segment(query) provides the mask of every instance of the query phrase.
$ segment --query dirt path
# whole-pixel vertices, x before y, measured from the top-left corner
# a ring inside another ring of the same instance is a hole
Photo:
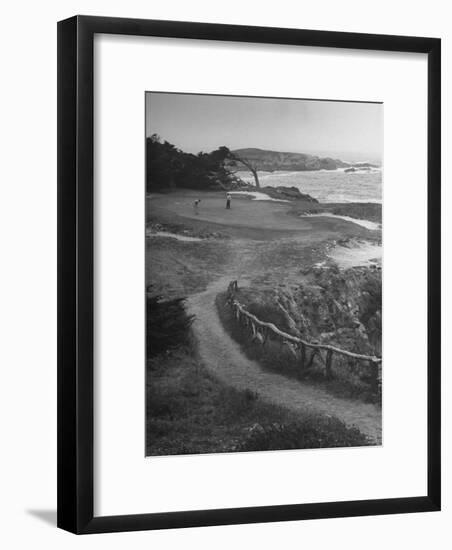
[[[381,413],[374,405],[361,403],[333,396],[321,389],[306,385],[299,381],[263,370],[257,362],[249,359],[242,353],[238,344],[225,332],[217,313],[215,303],[216,295],[227,287],[229,277],[222,277],[209,285],[206,291],[191,296],[187,300],[188,313],[196,316],[193,329],[199,345],[199,352],[204,365],[221,381],[238,389],[249,389],[258,393],[262,399],[295,411],[316,412],[335,416],[349,426],[355,426],[364,434],[372,438],[376,444],[381,444]]]

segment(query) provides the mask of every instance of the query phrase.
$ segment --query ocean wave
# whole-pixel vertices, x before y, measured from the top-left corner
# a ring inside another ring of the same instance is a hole
[[[375,265],[381,265],[382,259],[382,246],[371,242],[358,242],[360,243],[355,243],[351,246],[346,246],[338,245],[334,247],[329,251],[328,256],[337,263],[339,267],[346,269],[352,267],[359,267]]]
[[[381,198],[357,196],[357,195],[353,196],[340,194],[332,194],[327,197],[321,198],[315,197],[322,203],[328,204],[343,203],[369,203],[382,204],[382,200]]]
[[[382,203],[382,173],[380,169],[367,171],[347,172],[342,169],[337,170],[307,171],[292,172],[284,171],[261,174],[260,179],[262,185],[274,187],[297,187],[301,193],[308,194],[321,202],[329,203],[340,202],[363,202]],[[243,171],[240,176],[244,180],[250,183],[255,183],[252,175]]]

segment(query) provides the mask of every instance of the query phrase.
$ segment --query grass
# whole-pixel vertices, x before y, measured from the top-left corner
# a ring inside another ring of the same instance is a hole
[[[166,194],[155,194],[152,198],[148,197],[146,203],[146,225],[151,226],[160,225],[166,230],[178,233],[187,230],[189,235],[196,236],[203,238],[212,234],[219,235],[222,239],[235,238],[246,238],[261,241],[265,241],[290,236],[296,233],[296,229],[284,228],[287,224],[286,216],[281,214],[281,225],[276,227],[271,227],[262,222],[262,211],[266,212],[281,209],[281,203],[261,203],[257,204],[247,199],[235,199],[232,210],[226,211],[224,207],[225,193],[217,191],[199,192],[184,190],[177,190]],[[192,204],[195,198],[201,199],[200,216],[194,216]],[[206,219],[203,214],[210,212],[210,218]],[[255,224],[251,223],[253,211],[255,218]],[[241,223],[237,222],[241,219]]]
[[[368,439],[355,428],[349,428],[336,418],[315,414],[300,415],[261,400],[257,394],[249,390],[241,391],[226,386],[210,375],[197,359],[193,346],[181,347],[148,360],[146,396],[147,400],[146,455],[164,455],[208,453],[356,446],[369,445]]]
[[[182,242],[171,238],[155,237],[146,240],[146,285],[152,285],[156,292],[167,298],[171,298],[188,295],[205,289],[209,282],[219,276],[230,258],[231,250],[226,240],[206,239],[199,242]]]
[[[281,374],[319,386],[336,396],[349,399],[354,399],[369,403],[381,404],[381,398],[369,382],[349,372],[345,378],[337,376],[330,379],[325,378],[323,364],[315,360],[312,368],[307,371],[302,371],[299,360],[292,354],[288,348],[282,346],[279,342],[268,339],[264,347],[251,341],[246,329],[238,323],[232,314],[230,307],[226,303],[226,293],[220,293],[216,299],[216,306],[221,322],[228,333],[240,346],[243,353],[250,359],[258,361],[264,369]],[[276,324],[283,331],[290,333],[281,314],[277,311],[264,304],[255,305],[247,308],[260,319]],[[336,366],[337,370],[349,371],[348,367]]]

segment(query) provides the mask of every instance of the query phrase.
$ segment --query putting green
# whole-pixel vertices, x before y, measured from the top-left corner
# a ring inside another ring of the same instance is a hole
[[[290,209],[289,203],[280,203],[272,201],[257,201],[244,197],[234,197],[231,202],[231,209],[226,209],[226,197],[221,193],[210,193],[202,192],[198,194],[191,192],[178,192],[169,194],[153,195],[147,199],[150,212],[155,207],[171,211],[181,217],[211,222],[226,225],[266,229],[289,230],[299,230],[304,231],[312,229],[312,224],[310,220],[302,219],[287,214]],[[201,201],[195,210],[193,203],[198,197]]]

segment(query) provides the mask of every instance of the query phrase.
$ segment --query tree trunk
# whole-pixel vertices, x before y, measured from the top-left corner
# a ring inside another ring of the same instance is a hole
[[[251,163],[246,160],[245,160],[240,157],[235,155],[231,152],[229,154],[229,158],[242,164],[252,173],[255,181],[255,185],[257,189],[261,189],[260,184],[258,176],[257,170]]]
[[[257,189],[260,189],[260,184],[257,171],[254,169],[251,170],[251,171],[254,177],[255,183]]]

